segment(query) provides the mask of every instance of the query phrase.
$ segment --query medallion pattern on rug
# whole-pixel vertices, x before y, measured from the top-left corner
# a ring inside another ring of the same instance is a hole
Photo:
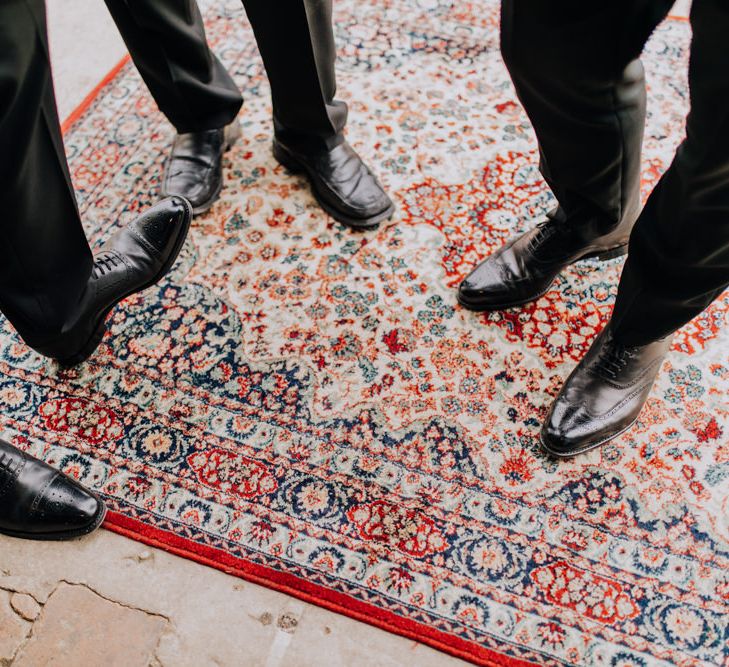
[[[108,498],[112,509],[169,533],[313,582],[500,654],[546,665],[729,664],[729,293],[682,330],[637,425],[601,450],[559,464],[543,455],[537,443],[540,424],[556,391],[609,317],[622,264],[583,262],[567,270],[545,297],[521,309],[476,316],[456,306],[455,287],[475,263],[544,214],[554,204],[538,173],[535,141],[498,53],[498,3],[431,0],[340,1],[336,9],[340,94],[350,105],[349,138],[395,196],[399,213],[375,233],[352,233],[321,213],[302,179],[277,166],[270,153],[271,126],[268,84],[239,4],[229,1],[207,16],[210,40],[244,91],[243,138],[226,157],[224,196],[210,213],[196,220],[180,259],[167,280],[116,308],[100,351],[81,368],[62,372],[26,349],[3,319],[0,341],[0,428],[19,446],[75,475]],[[158,197],[161,166],[173,135],[132,68],[127,65],[65,137],[87,231],[96,248],[121,224]],[[665,169],[684,131],[688,24],[670,19],[657,30],[645,52],[650,101],[643,174],[646,194]]]

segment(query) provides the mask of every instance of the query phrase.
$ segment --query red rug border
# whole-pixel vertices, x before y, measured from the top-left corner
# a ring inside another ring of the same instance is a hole
[[[65,135],[78,120],[83,116],[102,90],[114,80],[118,74],[131,59],[130,55],[126,54],[103,78],[67,117],[61,125],[61,132]]]
[[[451,655],[485,667],[524,667],[534,664],[523,660],[513,658],[452,635],[442,632],[422,623],[401,617],[396,614],[322,586],[279,571],[232,556],[225,552],[177,536],[116,512],[108,512],[103,527],[121,535],[216,569],[340,614],[421,643]],[[104,77],[68,116],[60,126],[64,136],[86,112],[104,88],[111,83],[131,59],[127,53]],[[669,15],[669,19],[687,21],[688,17]]]
[[[425,624],[405,618],[371,604],[289,574],[236,557],[224,551],[183,538],[173,533],[162,530],[117,512],[108,511],[103,528],[148,545],[208,566],[245,580],[291,596],[315,605],[432,647],[440,651],[484,667],[533,667],[534,663],[511,657],[483,647],[475,643],[435,629]]]

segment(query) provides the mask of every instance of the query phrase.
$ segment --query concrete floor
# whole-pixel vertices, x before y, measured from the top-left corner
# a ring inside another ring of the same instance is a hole
[[[126,48],[108,12],[104,0],[46,0],[51,56],[60,120],[65,119],[126,53]]]
[[[56,667],[200,667],[211,665],[222,667],[413,667],[455,666],[465,664],[421,645],[189,561],[102,530],[87,538],[69,543],[42,543],[0,538],[0,666],[37,667],[52,664]]]
[[[102,530],[85,539],[61,544],[28,542],[0,537],[0,666],[35,667],[48,664],[79,667],[102,665],[125,667],[195,666],[290,667],[349,667],[453,667],[464,663],[416,643],[166,553]],[[47,0],[53,66],[61,119],[66,117],[126,52],[101,0]],[[686,14],[690,0],[680,0],[673,12]]]

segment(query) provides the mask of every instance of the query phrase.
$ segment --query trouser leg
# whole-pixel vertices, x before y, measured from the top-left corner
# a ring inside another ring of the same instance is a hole
[[[236,116],[242,105],[242,97],[232,78],[208,46],[202,18],[195,0],[106,0],[107,5],[125,42],[134,62],[160,109],[180,134],[220,128],[230,123]]]
[[[687,134],[671,165],[652,193],[634,228],[612,319],[615,336],[625,344],[637,345],[653,341],[673,332],[696,316],[729,286],[729,51],[726,46],[726,36],[729,30],[729,7],[724,0],[693,0],[691,19],[693,34],[689,72],[691,110],[687,120]]]
[[[38,342],[56,335],[86,287],[92,268],[92,256],[82,228],[64,152],[50,71],[47,42],[44,0],[3,0],[0,4],[0,194],[4,207],[0,222],[0,309],[26,341]]]
[[[645,116],[645,86],[643,68],[638,58],[648,36],[670,8],[672,0],[619,0],[607,3],[586,3],[579,0],[548,2],[541,0],[504,0],[502,4],[502,52],[519,97],[533,125],[540,148],[540,168],[559,205],[555,217],[589,239],[605,234],[621,223],[632,224],[639,212],[640,156]]]
[[[343,140],[342,132],[346,124],[347,108],[345,103],[334,99],[336,90],[335,67],[336,52],[334,43],[331,0],[283,0],[279,3],[268,0],[242,0],[256,37],[271,87],[276,136],[287,145],[303,150],[331,149]]]

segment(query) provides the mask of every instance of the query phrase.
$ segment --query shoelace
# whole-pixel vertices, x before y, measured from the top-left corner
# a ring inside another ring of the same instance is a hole
[[[534,251],[541,245],[553,236],[558,231],[554,223],[549,220],[545,220],[537,225],[537,232],[530,240],[528,246],[530,251]]]
[[[595,368],[600,374],[609,379],[616,379],[618,375],[625,367],[628,362],[633,356],[633,350],[613,342],[607,345],[598,359]]]
[[[4,488],[4,487],[15,480],[19,472],[21,465],[20,463],[13,464],[13,458],[10,456],[0,452],[0,489]]]
[[[113,253],[109,253],[105,252],[95,257],[94,260],[93,277],[96,279],[113,270],[117,266],[119,265],[120,261],[117,255]]]

